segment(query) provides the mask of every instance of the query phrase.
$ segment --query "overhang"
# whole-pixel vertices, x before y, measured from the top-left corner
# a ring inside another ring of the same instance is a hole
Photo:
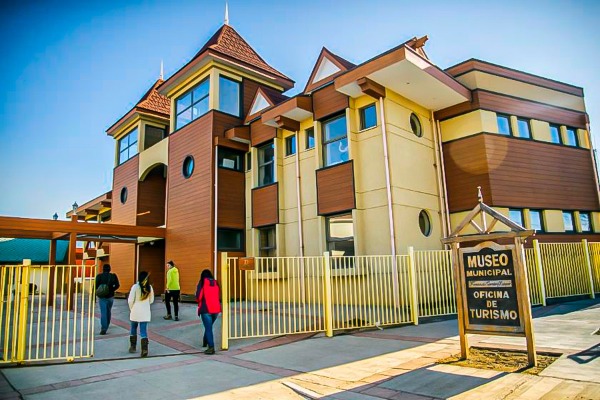
[[[311,118],[313,114],[312,107],[312,97],[305,95],[298,95],[287,100],[274,107],[270,108],[262,114],[261,119],[262,123],[274,127],[293,130],[296,124],[306,119]]]
[[[74,212],[80,220],[85,220],[103,213],[110,211],[112,203],[112,190],[101,195],[96,198],[91,200],[80,206],[75,210],[70,211],[66,213],[66,218],[71,218]]]
[[[471,100],[471,91],[439,68],[419,55],[412,49],[407,46],[403,45],[366,62],[336,78],[334,82],[336,90],[354,98],[364,95],[358,81],[365,77],[378,84],[390,89],[404,97],[428,109],[435,111]]]

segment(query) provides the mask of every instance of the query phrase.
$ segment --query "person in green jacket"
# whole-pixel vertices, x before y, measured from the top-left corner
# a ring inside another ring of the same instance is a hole
[[[173,300],[174,316],[174,320],[177,321],[179,320],[178,313],[179,309],[178,306],[180,293],[179,272],[173,261],[168,261],[166,265],[167,269],[167,273],[166,274],[167,278],[165,296],[165,302],[167,311],[167,315],[163,317],[165,320],[169,320],[173,319],[171,312],[171,308],[170,301]]]

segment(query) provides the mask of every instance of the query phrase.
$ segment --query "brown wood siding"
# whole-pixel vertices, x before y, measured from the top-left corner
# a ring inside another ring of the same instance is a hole
[[[170,136],[169,151],[168,186],[167,236],[165,254],[167,259],[172,260],[179,266],[181,289],[183,294],[194,294],[198,278],[203,268],[212,268],[213,238],[212,212],[213,208],[213,148],[212,111],[204,116],[181,129]],[[192,176],[186,180],[182,174],[182,164],[187,155],[193,155],[195,166]]]
[[[331,167],[329,167],[316,171],[317,199],[319,215],[327,215],[347,211],[356,208],[353,166],[353,160],[345,163]]]
[[[595,183],[591,152],[586,149],[581,149],[507,137],[491,134],[483,134],[443,144],[446,173],[449,207],[451,212],[468,210],[475,206],[478,185],[482,186],[485,202],[491,206],[528,208],[580,210],[598,210],[599,206]]]
[[[218,168],[218,227],[228,228],[245,229],[245,174],[242,172],[234,171],[222,168]]]
[[[137,225],[144,226],[153,226],[157,227],[165,224],[166,179],[164,175],[164,167],[160,166],[153,169],[146,177],[143,181],[139,182],[137,216]]]
[[[165,260],[165,252],[164,241],[157,241],[153,244],[147,243],[139,246],[139,271],[146,271],[150,273],[150,282],[155,292],[155,296],[159,297],[165,291],[165,275],[166,271],[165,266],[167,260]]]
[[[242,107],[243,113],[244,118],[248,113],[255,97],[257,91],[260,86],[258,83],[252,80],[244,78],[242,83],[243,91],[243,103]]]
[[[119,279],[120,287],[116,292],[123,293],[128,293],[131,287],[136,281],[135,273],[136,269],[136,244],[128,244],[112,243],[110,246],[110,258],[111,272],[116,273]]]
[[[545,121],[558,124],[571,126],[583,129],[586,129],[586,124],[588,119],[586,113],[566,109],[540,103],[481,90],[474,90],[472,101],[459,104],[439,111],[435,113],[435,118],[441,120],[447,119],[477,109],[481,109]]]
[[[259,227],[273,225],[279,223],[278,188],[278,184],[276,183],[268,186],[252,189],[252,221],[253,227]]]
[[[336,91],[334,85],[332,84],[316,91],[312,94],[313,104],[314,119],[318,120],[344,110],[349,106],[349,99],[346,95]]]
[[[138,180],[139,158],[137,155],[114,169],[113,178],[113,189],[114,199],[112,203],[111,216],[111,222],[115,224],[136,225],[137,206],[136,202],[138,197]],[[123,187],[127,187],[127,199],[125,204],[121,203],[121,192]]]
[[[251,145],[256,146],[266,142],[276,137],[277,132],[276,128],[264,124],[259,120],[258,120],[250,124],[251,128]]]
[[[217,111],[213,111],[210,113],[208,113],[213,115],[212,127],[213,135],[226,140],[225,131],[238,125],[242,124],[242,119],[228,114]]]

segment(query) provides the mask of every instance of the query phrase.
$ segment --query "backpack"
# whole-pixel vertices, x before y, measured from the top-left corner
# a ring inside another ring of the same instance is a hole
[[[109,285],[111,278],[109,274],[108,283],[104,283],[100,284],[96,290],[96,296],[100,298],[106,298],[108,297],[110,293],[110,289]]]

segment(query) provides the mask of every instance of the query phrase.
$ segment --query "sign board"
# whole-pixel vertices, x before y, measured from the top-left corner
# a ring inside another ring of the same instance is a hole
[[[517,257],[515,253],[515,246],[502,246],[492,242],[485,242],[473,248],[460,249],[460,271],[463,288],[463,296],[465,316],[465,332],[470,333],[490,333],[503,332],[523,336],[525,331],[521,311],[521,292],[517,286],[515,263]]]
[[[251,271],[255,270],[255,261],[254,257],[242,257],[244,258],[239,258],[239,268],[240,270]]]

